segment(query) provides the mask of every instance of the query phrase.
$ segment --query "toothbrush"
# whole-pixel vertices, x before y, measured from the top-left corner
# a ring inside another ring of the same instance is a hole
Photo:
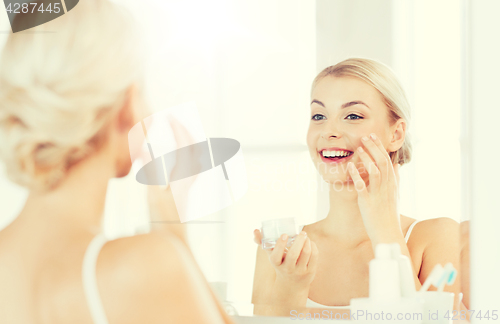
[[[446,285],[452,285],[455,281],[457,275],[457,271],[453,266],[451,263],[447,263],[444,268],[445,273],[443,282],[439,285],[438,290],[439,292],[443,292],[445,284]]]
[[[439,292],[443,291],[445,285],[452,285],[456,278],[457,274],[456,270],[451,263],[447,263],[444,268],[440,264],[436,264],[436,265],[431,272],[421,288],[419,292],[421,293],[427,291],[431,285],[437,287]]]
[[[419,292],[422,293],[428,290],[433,283],[435,287],[436,285],[435,283],[441,284],[441,280],[443,276],[444,270],[444,269],[440,264],[436,264],[432,271],[431,272],[422,286]]]

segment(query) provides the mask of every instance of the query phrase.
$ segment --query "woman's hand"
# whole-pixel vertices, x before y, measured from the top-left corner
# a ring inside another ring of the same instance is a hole
[[[265,250],[268,254],[270,262],[276,272],[276,278],[271,296],[273,303],[280,303],[286,301],[291,298],[291,294],[298,297],[299,302],[292,302],[294,307],[301,304],[303,299],[304,306],[307,298],[310,285],[316,273],[318,258],[318,250],[316,245],[307,235],[303,230],[295,239],[290,248],[286,247],[288,240],[288,236],[284,233],[277,241],[273,250]],[[254,230],[254,242],[261,244],[262,235],[259,230]]]
[[[161,186],[148,186],[148,203],[150,212],[150,216],[153,230],[166,231],[178,236],[183,242],[187,243],[186,225],[181,223],[179,212],[185,211],[186,206],[186,202],[181,198],[174,199],[170,184],[168,183],[166,189]],[[177,120],[173,117],[169,117],[168,122],[173,132],[174,137],[177,144],[177,149],[188,147],[189,152],[178,158],[175,165],[172,170],[170,177],[174,177],[180,170],[187,161],[185,161],[186,157],[196,157],[200,155],[196,146],[191,145],[194,141],[188,130]],[[192,174],[198,174],[201,167],[200,161],[192,159],[189,164],[192,169]],[[189,180],[182,183],[186,192],[194,182],[197,176],[191,176]]]
[[[363,144],[366,150],[361,147],[358,148],[358,153],[362,161],[362,166],[369,173],[368,184],[362,179],[358,170],[351,161],[348,164],[348,169],[358,195],[358,203],[363,220],[368,234],[374,246],[379,243],[390,243],[400,239],[402,235],[398,207],[398,188],[399,176],[398,172],[399,164],[393,165],[389,156],[381,141],[374,134],[370,134],[371,138],[363,137]]]

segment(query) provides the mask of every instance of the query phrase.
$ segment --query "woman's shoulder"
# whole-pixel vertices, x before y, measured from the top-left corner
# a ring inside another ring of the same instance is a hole
[[[428,232],[434,234],[437,232],[443,232],[443,231],[447,232],[451,230],[458,230],[459,226],[459,223],[453,219],[448,217],[439,217],[437,218],[428,219],[419,221],[415,226],[415,229],[419,229],[420,231],[425,230],[430,231]]]
[[[95,272],[97,293],[106,317],[110,323],[160,323],[181,322],[187,317],[187,322],[206,323],[210,319],[216,319],[221,317],[212,294],[188,247],[176,235],[157,232],[121,238],[105,242],[98,254]],[[72,276],[67,280],[58,280],[60,288],[52,296],[55,301],[52,317],[58,319],[44,322],[51,323],[61,323],[74,322],[74,318],[84,318],[90,315],[89,301],[85,299],[85,295],[80,293],[75,298],[75,291],[80,291],[82,287],[82,266],[75,270],[73,261]],[[90,274],[85,272],[84,276]]]
[[[412,224],[416,222],[416,219],[400,214],[400,219],[401,229],[405,237]]]
[[[427,244],[440,241],[453,239],[458,238],[459,234],[459,223],[453,219],[448,217],[438,217],[440,218],[435,218],[418,221],[415,225],[413,229],[412,234],[410,238],[421,243]]]
[[[132,262],[138,259],[142,259],[142,261],[148,261],[144,258],[148,258],[156,253],[166,254],[164,253],[174,254],[188,248],[176,236],[165,233],[155,232],[150,232],[150,233],[124,237],[108,241],[104,245],[99,255],[99,262],[102,267],[119,265],[122,262]],[[162,260],[156,260],[157,263]]]
[[[96,269],[97,286],[105,312],[110,320],[114,318],[118,322],[123,322],[124,313],[127,317],[128,322],[148,322],[144,316],[150,311],[152,316],[158,316],[158,310],[171,304],[178,298],[178,293],[165,293],[183,291],[184,285],[188,284],[193,273],[194,261],[190,259],[190,253],[187,247],[176,236],[157,233],[150,233],[113,240],[106,243],[99,254]]]
[[[155,275],[159,275],[171,277],[181,274],[178,270],[189,264],[189,250],[176,236],[163,233],[152,232],[144,234],[121,238],[106,242],[99,253],[96,272],[99,284],[106,282],[111,283],[116,280],[125,280],[129,289],[140,288],[152,280],[156,280]]]

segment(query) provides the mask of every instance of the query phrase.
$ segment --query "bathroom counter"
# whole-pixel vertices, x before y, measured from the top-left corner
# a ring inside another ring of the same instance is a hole
[[[261,316],[234,316],[233,318],[236,324],[270,324],[293,323],[297,323],[297,319],[293,319],[289,317],[281,317]],[[343,323],[347,323],[351,321],[345,320],[344,319]],[[331,321],[340,321],[338,320],[334,320],[334,319]],[[307,320],[308,323],[311,320]],[[321,320],[324,321],[326,320]]]
[[[253,314],[254,309],[254,305],[250,303],[234,303],[233,301],[232,305],[239,316],[231,316],[236,324],[270,324],[293,323],[297,323],[297,319],[300,322],[305,321],[307,322],[314,321],[314,319],[300,319],[294,318],[290,316],[259,316]],[[333,319],[318,318],[315,320],[326,321],[328,320],[333,321],[340,321],[343,323],[364,323],[360,320],[354,321],[349,320]],[[452,322],[455,324],[470,324],[470,322],[466,320],[457,320]],[[394,323],[397,321],[379,321],[378,323],[388,322],[389,323]]]
[[[287,317],[281,317],[259,316],[232,316],[236,324],[271,324],[292,323],[296,323],[298,320]],[[364,322],[360,321],[338,320],[333,319],[330,321],[342,321],[344,324],[349,322],[362,324]],[[470,322],[465,320],[458,320],[453,322],[453,324],[470,324]],[[388,323],[394,323],[394,321],[385,321]],[[326,321],[320,319],[317,320],[322,321]],[[379,322],[383,324],[383,321]],[[311,320],[307,320],[308,322]]]

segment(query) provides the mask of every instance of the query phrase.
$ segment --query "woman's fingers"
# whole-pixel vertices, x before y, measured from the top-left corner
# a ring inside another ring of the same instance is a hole
[[[383,169],[388,171],[387,172],[386,177],[387,181],[392,182],[396,187],[399,183],[399,179],[395,172],[396,167],[392,162],[388,152],[387,151],[378,137],[375,136],[375,134],[371,134],[375,137],[372,140],[375,145],[379,148],[379,152],[381,152],[385,162],[386,167]]]
[[[369,138],[365,136],[362,138],[363,144],[368,152],[373,158],[381,174],[382,181],[386,180],[388,179],[389,169],[392,164],[390,161],[390,158],[387,152],[378,138],[372,133]]]
[[[348,165],[347,165],[349,173],[354,183],[354,186],[358,193],[362,195],[366,195],[367,193],[366,185],[364,181],[361,177],[358,170],[357,170],[355,166],[352,162],[348,162]]]
[[[255,229],[253,233],[254,233],[254,242],[260,245],[261,243],[262,245],[262,235],[259,229]]]
[[[284,263],[286,266],[291,268],[295,266],[300,255],[307,237],[307,235],[305,231],[300,231],[302,232],[298,235],[297,235],[292,245],[289,249],[285,258]]]
[[[193,144],[194,144],[194,140],[189,132],[175,117],[171,116],[168,119],[171,128],[174,135],[175,140],[177,144],[177,149]]]
[[[288,235],[286,234],[282,234],[280,238],[276,241],[276,244],[274,248],[270,253],[270,260],[272,264],[276,266],[280,266],[283,262],[284,254],[288,239]]]
[[[309,237],[307,237],[304,244],[303,248],[296,263],[297,267],[304,268],[302,269],[307,269],[307,265],[309,261],[312,251],[311,245],[311,241]]]
[[[311,241],[311,254],[307,267],[308,270],[315,270],[317,266],[318,260],[319,256],[318,258],[319,253],[318,249],[315,243]]]
[[[367,171],[369,175],[369,183],[370,189],[379,188],[381,179],[381,175],[379,169],[370,156],[362,147],[358,147],[358,149],[357,150],[364,167]]]
[[[202,155],[199,146],[195,145],[191,145],[196,143],[192,135],[185,126],[174,117],[169,115],[168,121],[172,130],[177,147],[176,163],[171,172],[170,177],[175,174],[180,173],[186,173],[195,175],[186,180],[192,185],[195,181],[202,168],[202,163],[200,160]],[[180,151],[178,150],[184,148],[186,149]]]

